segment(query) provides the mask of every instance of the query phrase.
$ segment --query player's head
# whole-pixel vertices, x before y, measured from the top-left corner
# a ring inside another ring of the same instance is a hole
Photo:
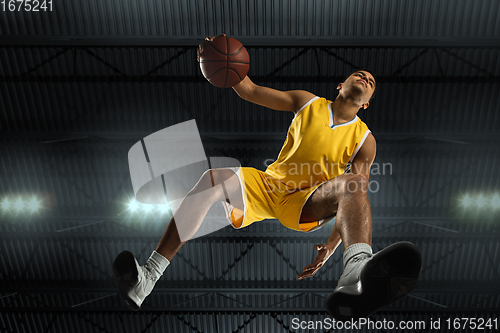
[[[376,82],[375,77],[371,71],[367,69],[359,69],[354,71],[347,76],[343,82],[338,85],[337,90],[339,90],[339,93],[354,99],[358,100],[359,103],[361,103],[363,108],[366,109],[374,95],[376,87]]]

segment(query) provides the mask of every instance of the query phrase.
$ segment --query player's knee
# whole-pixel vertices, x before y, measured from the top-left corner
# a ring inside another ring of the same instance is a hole
[[[355,195],[366,194],[368,190],[368,180],[364,175],[358,174],[351,174],[347,176],[344,182],[344,186],[343,190],[344,194],[349,195]]]
[[[209,169],[205,171],[200,178],[199,182],[204,181],[202,182],[211,181],[212,178],[213,180],[213,170]]]
[[[236,174],[232,170],[228,169],[224,169],[210,169],[204,172],[200,180],[209,187],[217,188],[221,188],[222,184],[227,190],[231,192],[235,190],[235,187],[239,185]]]

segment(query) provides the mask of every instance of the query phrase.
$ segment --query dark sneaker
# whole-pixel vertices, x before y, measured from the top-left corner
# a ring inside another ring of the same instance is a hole
[[[140,266],[132,253],[128,251],[122,251],[116,258],[113,264],[113,268],[114,278],[119,290],[119,293],[125,305],[132,310],[137,311],[139,310],[144,300],[151,292],[157,280],[146,266]]]
[[[414,289],[420,274],[422,265],[422,258],[419,249],[413,244],[409,242],[399,242],[389,246],[372,256],[365,254],[356,257],[346,265],[344,273],[339,280],[337,288],[325,300],[326,309],[331,316],[338,320],[345,320],[365,318],[376,311],[402,298]]]

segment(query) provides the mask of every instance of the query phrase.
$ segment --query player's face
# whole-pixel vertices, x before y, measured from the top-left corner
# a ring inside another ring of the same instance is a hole
[[[361,83],[365,85],[365,86],[369,88],[369,90],[373,92],[375,89],[375,81],[372,75],[368,72],[363,71],[359,71],[352,74],[348,79],[352,79],[357,83]]]
[[[369,72],[365,71],[357,71],[349,76],[346,81],[339,85],[339,88],[342,89],[345,94],[354,94],[360,97],[362,101],[363,105],[367,104],[369,100],[373,94],[375,90],[376,83],[374,78]]]

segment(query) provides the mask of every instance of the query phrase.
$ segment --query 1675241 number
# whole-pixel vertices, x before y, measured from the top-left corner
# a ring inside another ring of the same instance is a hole
[[[17,12],[25,11],[26,12],[53,11],[53,5],[52,0],[0,0],[0,7],[2,11]]]
[[[468,329],[473,330],[484,330],[488,331],[495,330],[495,331],[499,329],[498,322],[498,318],[490,318],[486,319],[480,318],[457,318],[451,319],[449,318],[445,320],[446,324],[448,330],[452,329],[459,330],[464,330]]]

